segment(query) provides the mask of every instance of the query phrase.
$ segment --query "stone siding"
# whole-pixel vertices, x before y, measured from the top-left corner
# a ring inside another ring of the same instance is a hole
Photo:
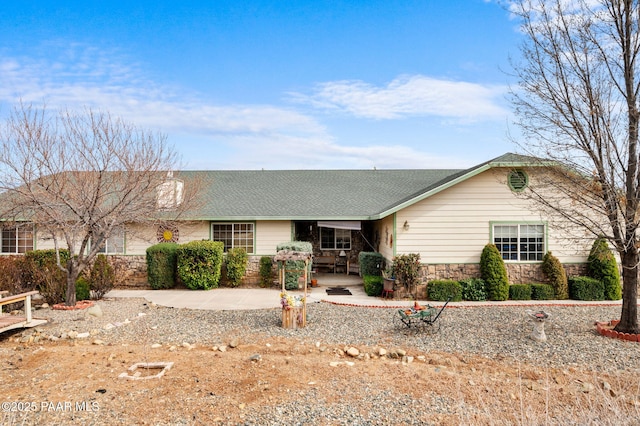
[[[480,277],[480,264],[429,264],[422,266],[421,275],[421,282],[425,283],[432,280],[454,280],[459,281],[463,279]],[[510,284],[522,284],[543,283],[547,281],[541,269],[541,263],[524,263],[520,264],[512,263],[505,264]],[[563,264],[568,277],[587,274],[587,264]]]

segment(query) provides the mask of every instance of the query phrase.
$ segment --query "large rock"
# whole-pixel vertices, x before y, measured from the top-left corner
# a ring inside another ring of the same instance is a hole
[[[354,347],[349,347],[346,352],[349,356],[354,357],[358,357],[360,353],[360,352],[358,349]]]
[[[103,315],[103,313],[99,305],[95,304],[87,309],[87,314],[91,315],[97,318],[101,318]]]

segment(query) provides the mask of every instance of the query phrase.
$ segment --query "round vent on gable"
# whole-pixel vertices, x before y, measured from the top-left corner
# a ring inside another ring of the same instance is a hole
[[[520,170],[513,170],[509,172],[508,179],[508,184],[511,189],[516,192],[523,191],[528,185],[528,175],[524,171]]]

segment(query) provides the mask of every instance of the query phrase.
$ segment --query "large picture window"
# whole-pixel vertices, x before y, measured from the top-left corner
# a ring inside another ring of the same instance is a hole
[[[546,251],[545,242],[545,226],[542,224],[517,224],[513,225],[493,225],[493,241],[501,254],[503,259],[509,261],[542,261],[544,255]]]
[[[34,229],[33,224],[29,223],[30,224],[23,224],[7,226],[2,227],[2,238],[1,253],[6,254],[13,254],[24,253],[34,249]]]
[[[244,248],[247,253],[250,254],[254,253],[254,223],[214,223],[212,226],[212,241],[220,241],[224,243],[224,252],[226,252],[232,248]]]
[[[338,229],[321,227],[320,232],[321,250],[351,250],[351,230],[347,229]]]

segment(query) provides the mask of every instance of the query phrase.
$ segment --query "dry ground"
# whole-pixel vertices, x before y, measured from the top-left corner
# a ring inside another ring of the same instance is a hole
[[[464,354],[420,353],[409,347],[405,349],[414,362],[375,356],[377,348],[359,347],[360,352],[372,354],[370,359],[354,359],[343,353],[340,347],[322,347],[285,338],[254,339],[254,344],[240,344],[223,352],[207,347],[152,348],[135,344],[113,346],[92,344],[91,339],[23,344],[15,342],[19,334],[0,336],[0,395],[2,424],[222,424],[251,423],[257,412],[277,423],[274,407],[285,406],[293,401],[311,401],[328,409],[344,404],[358,407],[365,425],[372,408],[364,395],[386,394],[389,406],[414,401],[415,424],[638,424],[640,417],[639,377],[623,372],[611,375],[576,369],[554,370],[516,363],[508,359],[489,359]],[[130,380],[117,378],[136,362],[175,362],[173,367],[160,379]],[[326,418],[318,424],[343,424]]]

